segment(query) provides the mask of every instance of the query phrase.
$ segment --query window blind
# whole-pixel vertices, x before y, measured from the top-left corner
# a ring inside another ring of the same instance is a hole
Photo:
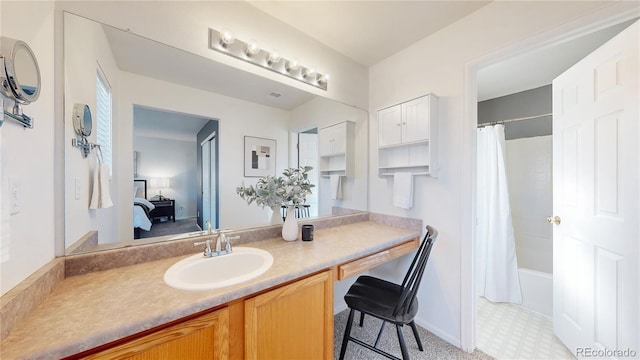
[[[112,102],[111,89],[107,80],[102,71],[98,67],[96,86],[96,103],[97,143],[101,148],[104,163],[108,165],[110,169],[113,169],[112,164]]]

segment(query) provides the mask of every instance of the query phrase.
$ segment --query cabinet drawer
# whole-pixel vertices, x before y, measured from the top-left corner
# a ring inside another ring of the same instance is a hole
[[[419,238],[415,238],[406,242],[370,255],[338,266],[338,280],[342,280],[349,277],[365,271],[389,261],[409,253],[417,249],[420,243]]]

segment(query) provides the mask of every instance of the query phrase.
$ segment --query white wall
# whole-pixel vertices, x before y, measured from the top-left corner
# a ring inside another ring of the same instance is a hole
[[[5,36],[24,41],[29,45],[35,54],[40,68],[42,87],[39,99],[34,103],[23,107],[24,113],[34,118],[34,129],[26,129],[14,121],[6,120],[0,131],[2,144],[0,158],[1,157],[3,202],[8,191],[6,185],[9,177],[14,179],[20,184],[20,213],[13,215],[2,214],[3,233],[9,230],[8,246],[3,249],[3,258],[8,259],[0,264],[0,295],[5,293],[54,257],[54,181],[53,177],[54,169],[54,66],[53,62],[54,50],[54,2],[12,2],[2,1],[0,5],[0,33]],[[4,101],[5,108],[13,105],[12,101]]]
[[[194,133],[194,141],[141,136],[134,136],[134,151],[138,151],[138,179],[168,178],[170,182],[169,188],[161,189],[162,195],[175,200],[176,219],[196,218],[197,214],[197,197],[198,185],[196,155],[197,146]],[[158,189],[151,187],[148,181],[147,186],[147,197],[150,198],[158,194]]]
[[[117,242],[117,225],[115,221],[118,202],[110,208],[89,210],[93,181],[93,175],[97,162],[95,151],[86,158],[82,157],[81,150],[72,146],[72,139],[76,138],[72,118],[73,106],[77,103],[89,105],[93,120],[93,130],[89,138],[92,143],[96,143],[97,133],[96,114],[96,76],[99,66],[111,86],[112,96],[112,108],[118,108],[119,79],[120,73],[101,25],[83,18],[72,16],[66,16],[64,25],[68,35],[64,42],[65,65],[65,142],[65,172],[67,181],[65,183],[65,247],[68,247],[90,231],[98,231],[99,243]],[[113,199],[117,199],[117,190],[112,183],[111,194]],[[76,198],[75,189],[76,181],[80,189],[80,196]],[[117,131],[113,131],[113,145],[117,144]],[[118,119],[113,116],[113,127],[117,127]]]
[[[330,215],[333,206],[359,210],[367,210],[368,182],[367,176],[368,172],[367,147],[368,141],[368,125],[367,121],[368,113],[363,110],[334,101],[318,97],[290,111],[291,113],[291,130],[295,132],[302,131],[315,127],[322,128],[347,120],[353,121],[355,125],[355,168],[353,177],[342,180],[343,200],[331,200],[329,179],[320,177],[317,185],[319,200],[320,215]],[[292,158],[297,154],[292,154]]]
[[[417,321],[439,336],[455,345],[462,346],[462,335],[468,331],[461,324],[469,324],[470,313],[465,313],[465,320],[461,315],[463,304],[462,294],[469,289],[463,289],[461,268],[469,268],[469,264],[461,264],[462,244],[469,244],[469,240],[462,237],[469,234],[470,218],[463,216],[472,197],[469,175],[474,170],[462,168],[469,161],[462,149],[473,149],[473,141],[464,125],[463,118],[476,115],[464,110],[465,82],[465,67],[467,63],[488,56],[497,51],[583,16],[603,5],[597,2],[528,2],[494,2],[451,25],[380,62],[370,68],[370,124],[376,124],[375,110],[431,92],[440,97],[440,145],[439,178],[421,177],[416,178],[414,193],[414,206],[410,211],[392,207],[392,180],[378,178],[374,171],[377,160],[376,141],[378,135],[377,126],[373,125],[370,132],[370,211],[419,218],[438,229],[440,234],[432,252],[419,295],[421,305]],[[389,264],[376,273],[398,277],[405,268]],[[629,9],[638,5],[629,3],[618,3],[618,7]],[[471,139],[465,145],[464,139]]]

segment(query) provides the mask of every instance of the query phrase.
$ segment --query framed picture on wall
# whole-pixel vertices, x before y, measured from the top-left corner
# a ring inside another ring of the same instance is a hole
[[[261,177],[269,175],[275,176],[276,140],[270,139],[246,136],[244,138],[244,177]]]

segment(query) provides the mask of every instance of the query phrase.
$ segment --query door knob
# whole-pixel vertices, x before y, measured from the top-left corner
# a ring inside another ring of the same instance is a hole
[[[551,223],[555,223],[556,225],[560,225],[561,222],[561,218],[558,216],[550,216],[548,217],[547,218],[547,222],[551,224]]]

